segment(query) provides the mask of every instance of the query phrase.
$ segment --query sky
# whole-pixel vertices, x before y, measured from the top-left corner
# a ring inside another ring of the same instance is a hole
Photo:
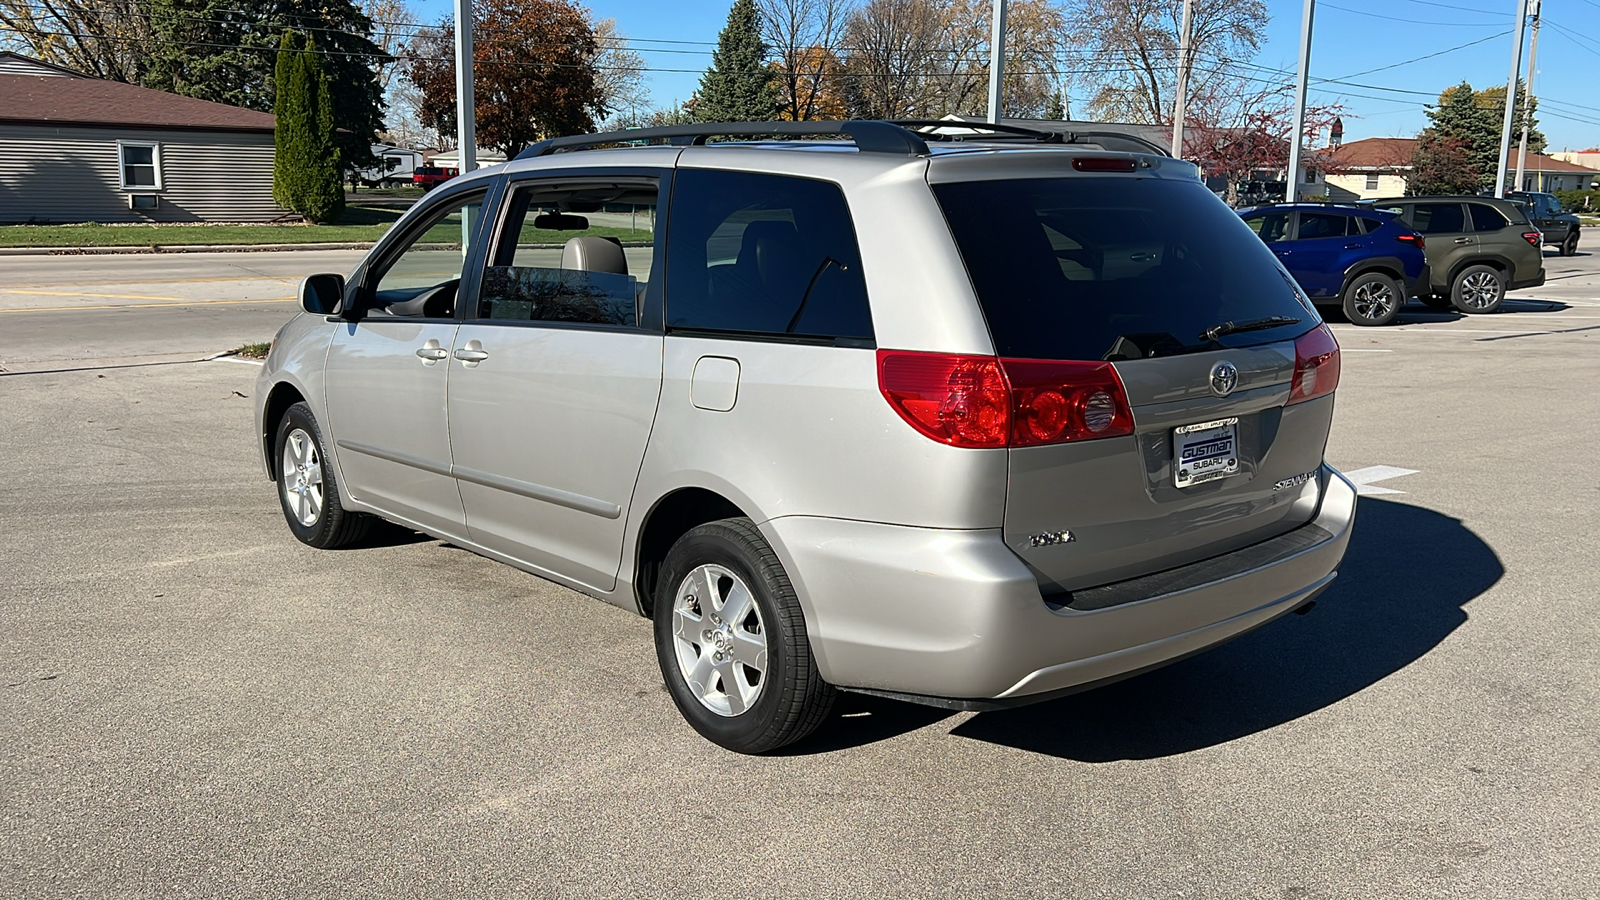
[[[1316,3],[1310,71],[1312,103],[1343,103],[1346,142],[1365,137],[1412,136],[1427,124],[1424,106],[1435,101],[1439,92],[1466,79],[1477,89],[1506,84],[1510,69],[1516,0],[1341,0]],[[1581,149],[1600,145],[1600,95],[1587,92],[1600,59],[1600,31],[1600,0],[1543,0],[1544,22],[1538,42],[1534,88],[1539,104],[1537,119],[1552,149]],[[596,19],[612,18],[645,61],[653,105],[662,108],[689,97],[710,60],[710,50],[726,20],[729,0],[591,0],[586,4]],[[1271,23],[1250,71],[1261,76],[1291,78],[1297,66],[1303,5],[1302,0],[1266,0]],[[451,0],[411,0],[421,20],[432,22],[452,11]]]

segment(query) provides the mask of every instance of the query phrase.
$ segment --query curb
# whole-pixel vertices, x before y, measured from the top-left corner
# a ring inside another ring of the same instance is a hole
[[[0,256],[45,256],[123,254],[256,252],[277,252],[301,250],[366,250],[372,246],[372,242],[317,242],[310,243],[217,245],[92,246],[86,247],[36,247],[0,248]]]

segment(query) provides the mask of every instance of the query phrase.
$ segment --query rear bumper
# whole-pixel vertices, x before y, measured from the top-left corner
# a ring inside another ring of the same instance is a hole
[[[1545,271],[1541,265],[1535,277],[1518,281],[1512,281],[1507,284],[1506,291],[1512,291],[1527,288],[1540,287],[1546,283],[1546,276]]]
[[[1044,597],[1031,570],[1003,543],[999,529],[955,531],[807,517],[774,518],[761,526],[785,565],[805,607],[812,646],[824,678],[836,685],[964,708],[1018,705],[1155,668],[1231,639],[1300,606],[1330,583],[1348,545],[1356,501],[1355,489],[1332,468],[1323,467],[1323,503],[1308,532],[1265,556],[1254,546],[1176,570],[1097,589],[1116,596],[1116,604],[1084,610]],[[1149,596],[1130,595],[1143,587]]]
[[[1412,279],[1405,287],[1407,298],[1418,297],[1430,292],[1432,283],[1429,267],[1425,262],[1416,278]]]

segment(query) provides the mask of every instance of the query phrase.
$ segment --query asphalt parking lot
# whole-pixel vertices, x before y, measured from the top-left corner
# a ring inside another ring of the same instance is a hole
[[[318,553],[291,538],[250,442],[254,366],[204,357],[272,334],[302,273],[347,269],[358,253],[0,258],[0,534],[0,895],[21,897],[378,896],[680,897],[1600,898],[1600,636],[1591,607],[1600,590],[1600,483],[1589,455],[1600,441],[1600,252],[1572,258],[1546,257],[1549,285],[1517,294],[1497,316],[1464,317],[1411,306],[1393,328],[1333,327],[1347,352],[1328,460],[1365,483],[1354,540],[1339,579],[1307,617],[1289,617],[1210,653],[1098,691],[1005,713],[959,714],[848,695],[818,736],[778,757],[743,758],[705,743],[682,722],[660,684],[646,620],[430,539],[397,534],[368,549]]]

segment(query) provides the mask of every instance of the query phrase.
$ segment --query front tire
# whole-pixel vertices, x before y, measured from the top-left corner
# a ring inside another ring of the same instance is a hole
[[[1365,326],[1378,326],[1387,325],[1395,319],[1404,301],[1403,292],[1398,283],[1388,276],[1378,272],[1367,272],[1359,275],[1350,282],[1341,296],[1341,308],[1346,318],[1353,324]]]
[[[749,519],[735,518],[702,524],[683,535],[668,552],[659,576],[654,609],[654,629],[658,660],[668,691],[686,721],[705,738],[727,749],[751,755],[777,749],[806,737],[826,718],[837,692],[820,677],[810,646],[803,614],[792,584],[773,550]]]
[[[278,467],[277,476],[280,504],[291,531],[303,543],[321,549],[336,549],[357,543],[367,535],[374,520],[369,516],[345,510],[320,428],[306,403],[300,401],[289,408],[280,421],[274,443]]]
[[[1480,314],[1493,313],[1499,309],[1504,299],[1506,282],[1505,275],[1495,268],[1485,265],[1471,265],[1458,274],[1452,287],[1451,301],[1456,310],[1468,314]]]
[[[1573,230],[1562,243],[1559,251],[1561,256],[1568,257],[1576,256],[1579,238],[1579,231]]]

